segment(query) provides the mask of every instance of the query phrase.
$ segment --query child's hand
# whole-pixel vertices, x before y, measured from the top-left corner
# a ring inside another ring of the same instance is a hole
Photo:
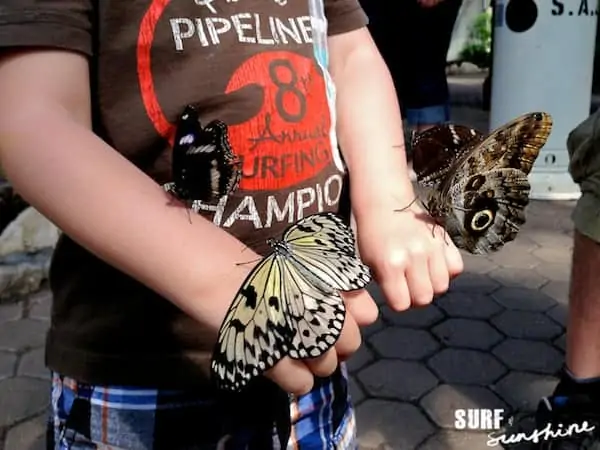
[[[335,346],[322,356],[317,358],[304,360],[294,360],[288,357],[284,358],[265,374],[287,392],[296,395],[302,395],[308,393],[312,388],[314,381],[314,376],[325,377],[331,375],[336,369],[339,362],[348,358],[360,347],[361,341],[359,326],[365,326],[371,324],[377,319],[378,311],[375,303],[366,289],[343,294],[347,310],[343,330]]]
[[[405,310],[411,306],[423,306],[431,303],[435,294],[441,294],[447,291],[450,279],[463,271],[463,260],[458,250],[447,236],[441,226],[435,225],[432,219],[416,204],[404,211],[395,211],[392,204],[388,208],[375,208],[357,218],[357,239],[360,253],[364,262],[370,266],[391,308],[397,311]]]

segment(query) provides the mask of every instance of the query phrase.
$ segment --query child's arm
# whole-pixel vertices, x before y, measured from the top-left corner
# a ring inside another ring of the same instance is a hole
[[[425,305],[430,303],[434,295],[447,291],[450,277],[461,273],[463,266],[461,256],[455,246],[444,239],[442,227],[433,227],[431,220],[415,202],[407,209],[416,196],[408,176],[402,122],[392,79],[367,30],[364,28],[330,37],[330,68],[337,90],[338,130],[339,142],[350,172],[352,205],[357,225],[358,242],[361,256],[372,267],[390,305],[394,310],[403,310],[412,305]]]
[[[51,50],[19,53],[0,59],[0,143],[0,160],[8,177],[22,196],[51,220],[69,236],[107,262],[134,277],[166,297],[204,324],[215,334],[231,300],[249,270],[248,266],[237,267],[236,263],[257,259],[256,255],[237,240],[205,219],[192,214],[192,225],[184,208],[169,206],[170,199],[160,186],[91,132],[90,99],[87,59],[79,54]]]
[[[19,193],[78,243],[106,261],[163,295],[199,322],[198,333],[213,341],[229,305],[252,265],[236,266],[236,263],[255,260],[258,256],[229,234],[198,215],[188,215],[183,207],[169,206],[171,200],[159,185],[91,132],[89,79],[87,59],[80,54],[55,50],[36,50],[0,56],[0,162]],[[305,363],[284,358],[268,375],[289,393],[303,394],[313,386],[313,373],[328,373],[335,368],[335,352],[330,351],[327,358]],[[338,351],[345,354],[354,352],[361,341],[358,329],[349,329],[338,342]]]

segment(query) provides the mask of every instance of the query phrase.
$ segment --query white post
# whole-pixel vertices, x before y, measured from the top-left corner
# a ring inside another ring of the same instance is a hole
[[[493,129],[526,112],[543,111],[552,115],[554,122],[553,130],[535,165],[529,178],[532,186],[531,198],[557,200],[578,198],[580,194],[578,187],[572,181],[568,171],[568,157],[566,141],[569,132],[589,115],[591,96],[598,0],[496,0],[495,12],[494,49],[490,126]]]

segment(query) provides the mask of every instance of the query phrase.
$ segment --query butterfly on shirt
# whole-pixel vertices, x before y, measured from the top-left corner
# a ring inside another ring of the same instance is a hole
[[[545,112],[532,112],[521,116],[496,129],[487,136],[469,127],[451,124],[433,127],[421,133],[414,135],[411,147],[413,152],[413,168],[417,176],[417,182],[429,192],[424,206],[433,218],[442,225],[457,247],[474,254],[483,254],[498,250],[506,243],[515,239],[521,225],[525,223],[525,208],[529,201],[530,185],[527,178],[541,149],[546,143],[552,128],[552,117]]]
[[[241,162],[233,153],[229,142],[227,125],[217,119],[202,127],[197,111],[191,106],[187,106],[180,117],[177,125],[172,156],[172,175],[173,181],[164,185],[164,189],[180,200],[193,206],[196,201],[208,203],[219,199],[234,192],[238,188],[241,177]]]
[[[314,358],[323,354],[333,346],[339,337],[345,320],[345,308],[340,292],[361,289],[371,281],[370,270],[356,257],[353,231],[337,215],[330,213],[319,213],[304,218],[292,225],[284,232],[282,240],[268,239],[273,252],[261,260],[248,276],[237,293],[219,331],[218,339],[212,357],[211,368],[212,376],[219,388],[230,391],[240,391],[253,379],[259,376],[286,356],[296,359]]]

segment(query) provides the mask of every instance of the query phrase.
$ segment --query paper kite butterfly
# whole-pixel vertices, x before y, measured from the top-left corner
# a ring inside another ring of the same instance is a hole
[[[303,218],[284,232],[282,240],[268,239],[273,252],[261,260],[248,276],[237,293],[220,329],[211,364],[212,377],[221,389],[232,391],[242,390],[250,381],[272,367],[286,355],[294,359],[314,358],[322,355],[334,345],[340,335],[345,319],[345,306],[339,291],[357,290],[366,286],[371,280],[370,270],[356,257],[353,231],[345,225],[340,217],[331,213],[320,213]]]

